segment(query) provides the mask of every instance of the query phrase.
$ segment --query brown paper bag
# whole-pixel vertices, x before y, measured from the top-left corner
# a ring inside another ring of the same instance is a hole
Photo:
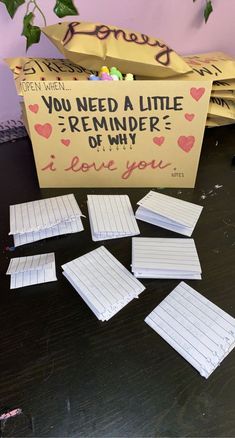
[[[225,90],[225,91],[230,90],[234,90],[235,92],[235,79],[228,79],[230,80],[218,81],[214,81],[212,86],[212,90],[216,90],[220,91]]]
[[[235,78],[235,59],[228,55],[224,53],[220,52],[212,52],[208,53],[188,56],[183,58],[189,65],[191,67],[192,71],[180,77],[175,77],[170,79],[179,80],[183,80],[220,81]],[[150,79],[149,77],[145,77],[142,75],[135,78],[145,80]]]
[[[213,97],[211,97],[208,110],[208,115],[210,116],[219,117],[217,116],[222,117],[233,120],[235,121],[235,102],[221,98]]]
[[[42,58],[34,58],[21,57],[17,58],[11,58],[5,59],[13,74],[18,95],[22,95],[21,88],[21,81],[56,81],[79,80],[87,80],[90,74],[94,74],[95,71],[87,69],[81,66],[76,65],[69,61],[64,59]]]
[[[217,98],[221,98],[227,100],[235,101],[235,91],[233,90],[216,90],[211,92],[211,97]]]
[[[217,127],[230,125],[235,123],[235,120],[224,118],[226,117],[220,117],[208,116],[206,122],[206,127],[212,128],[213,127]]]
[[[78,64],[88,68],[99,70],[104,64],[109,67],[116,66],[121,72],[126,73],[141,74],[151,76],[157,76],[162,78],[185,73],[191,70],[187,63],[161,40],[137,32],[99,23],[79,22],[64,22],[41,29],[44,33],[55,45],[65,57]]]

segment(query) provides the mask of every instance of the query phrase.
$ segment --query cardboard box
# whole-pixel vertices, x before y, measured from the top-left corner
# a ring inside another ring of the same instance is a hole
[[[200,155],[211,90],[211,82],[165,80],[167,81],[112,81],[22,82],[22,89],[30,135],[32,142],[40,187],[194,187]]]

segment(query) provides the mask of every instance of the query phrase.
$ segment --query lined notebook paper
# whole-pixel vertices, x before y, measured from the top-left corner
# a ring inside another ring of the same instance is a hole
[[[132,239],[132,271],[137,278],[155,278],[188,279],[201,279],[201,268],[195,244],[193,239],[181,238],[147,238],[137,237]]]
[[[11,281],[10,288],[13,289],[47,282],[56,281],[55,257],[54,253],[49,253],[47,254],[43,254],[32,256],[22,257],[11,259],[8,269],[6,274],[11,276]]]
[[[72,194],[35,201],[10,206],[10,235],[13,235],[15,246],[19,246],[24,244],[59,235],[78,232],[83,230],[83,227],[81,219],[82,213],[73,194]]]
[[[105,240],[136,235],[140,233],[128,195],[88,195],[88,208],[91,231],[93,241]]]
[[[68,280],[98,318],[103,321],[108,320],[118,312],[134,298],[138,298],[139,294],[146,288],[104,247],[104,245],[62,266],[63,273]]]
[[[208,378],[212,373],[235,346],[235,319],[221,309],[185,283],[182,282],[146,317],[145,322],[163,338],[193,366],[203,377]]]
[[[168,229],[187,236],[191,236],[201,213],[203,207],[195,204],[153,191],[151,191],[137,203],[139,206],[136,212],[136,218],[143,221],[156,225],[163,228]]]

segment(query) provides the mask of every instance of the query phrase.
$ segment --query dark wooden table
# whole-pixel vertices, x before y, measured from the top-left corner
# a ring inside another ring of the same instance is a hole
[[[132,302],[107,323],[100,323],[61,273],[61,265],[99,246],[91,240],[88,219],[84,220],[85,232],[47,240],[20,247],[12,253],[5,248],[13,243],[8,235],[9,229],[9,205],[73,192],[83,212],[87,214],[86,193],[128,193],[135,209],[137,201],[149,190],[143,189],[118,190],[50,189],[39,190],[30,142],[27,138],[0,145],[0,183],[1,291],[0,324],[1,328],[0,389],[0,412],[21,407],[23,414],[1,423],[1,433],[3,437],[130,437],[235,436],[235,351],[230,354],[207,381],[203,378],[159,336],[144,323],[144,319],[157,304],[180,282],[176,280],[145,280],[146,290],[139,299]],[[162,192],[205,206],[193,235],[198,250],[203,272],[202,281],[188,281],[189,284],[230,314],[235,317],[235,167],[231,166],[231,160],[235,150],[235,126],[206,130],[197,181],[195,189],[169,189]],[[11,257],[55,251],[58,281],[11,291],[9,287],[9,278],[5,274]],[[131,259],[131,238],[106,241],[105,246],[129,269]],[[139,222],[142,236],[181,237],[172,232]]]

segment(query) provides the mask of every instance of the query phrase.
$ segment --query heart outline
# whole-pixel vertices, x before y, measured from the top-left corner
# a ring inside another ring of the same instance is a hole
[[[177,141],[178,145],[183,151],[187,153],[190,152],[194,145],[195,141],[195,137],[193,136],[180,136]]]
[[[52,132],[52,127],[50,123],[46,123],[44,124],[35,124],[34,127],[36,131],[38,134],[39,135],[47,139],[51,136]]]
[[[161,137],[155,137],[153,138],[153,142],[158,146],[160,146],[164,143],[165,139],[165,137],[163,136],[159,136]]]

